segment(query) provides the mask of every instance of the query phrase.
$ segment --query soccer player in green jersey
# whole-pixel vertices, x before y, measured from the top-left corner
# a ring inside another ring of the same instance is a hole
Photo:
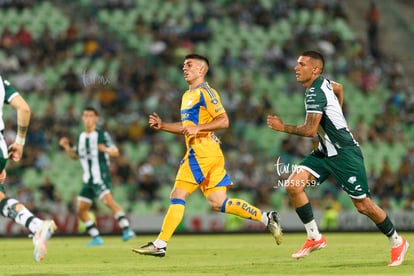
[[[99,117],[97,110],[92,107],[86,107],[83,112],[82,119],[84,127],[84,131],[79,135],[75,147],[71,147],[67,137],[62,137],[59,142],[59,146],[63,147],[68,156],[74,159],[79,159],[83,170],[83,186],[77,200],[77,213],[81,221],[84,222],[88,234],[92,237],[91,241],[87,243],[87,246],[98,246],[103,244],[103,240],[95,223],[90,216],[90,209],[94,200],[98,198],[111,210],[123,231],[122,239],[126,241],[136,236],[130,228],[130,224],[123,211],[114,199],[111,190],[109,164],[110,157],[114,158],[119,156],[119,151],[108,133],[101,129],[97,128],[97,124]]]
[[[301,249],[293,253],[292,257],[297,259],[305,257],[315,250],[323,248],[327,245],[325,238],[320,233],[316,224],[310,202],[304,190],[311,183],[322,183],[329,175],[333,176],[352,200],[354,205],[359,212],[369,217],[384,234],[389,238],[391,245],[391,259],[388,266],[397,266],[402,264],[406,252],[409,246],[407,240],[398,234],[393,224],[385,212],[373,202],[370,196],[363,156],[358,143],[351,134],[342,111],[343,91],[342,85],[327,79],[321,75],[324,67],[324,57],[316,51],[305,51],[298,59],[295,68],[296,77],[297,81],[303,84],[306,89],[305,98],[306,117],[304,123],[299,125],[287,125],[277,116],[268,115],[267,124],[272,130],[308,137],[318,136],[319,140],[318,148],[312,151],[300,164],[297,170],[292,172],[286,183],[286,189],[293,205],[307,232],[307,240]]]
[[[29,105],[15,88],[13,88],[7,80],[3,80],[0,75],[0,111],[2,115],[3,110],[4,104],[8,104],[16,110],[17,114],[17,130],[15,142],[7,148],[6,142],[4,136],[4,130],[5,126],[1,115],[0,121],[0,208],[0,214],[29,229],[33,236],[33,242],[35,247],[33,257],[36,262],[42,261],[47,253],[47,243],[57,228],[56,223],[52,220],[42,220],[31,213],[24,205],[13,198],[7,197],[4,185],[6,178],[6,163],[9,158],[16,163],[21,160],[27,132],[30,120],[31,112]]]

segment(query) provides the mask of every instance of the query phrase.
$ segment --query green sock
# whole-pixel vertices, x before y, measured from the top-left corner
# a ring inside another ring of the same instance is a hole
[[[314,219],[314,217],[312,209],[310,202],[309,202],[304,205],[300,207],[296,208],[296,212],[303,223],[304,224],[308,223]]]
[[[387,215],[383,222],[377,224],[377,226],[383,234],[384,233],[387,237],[391,237],[395,231],[394,225],[393,224]]]

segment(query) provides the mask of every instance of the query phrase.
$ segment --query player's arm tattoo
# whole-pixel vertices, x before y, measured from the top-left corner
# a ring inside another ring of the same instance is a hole
[[[22,136],[26,136],[27,130],[28,130],[28,126],[26,126],[18,125],[18,129],[16,130],[18,130],[18,134],[20,134]]]
[[[306,120],[304,124],[298,125],[284,125],[284,132],[291,134],[300,135],[298,136],[312,137],[316,135],[319,124],[321,117],[321,115],[316,113],[308,113],[306,117]]]

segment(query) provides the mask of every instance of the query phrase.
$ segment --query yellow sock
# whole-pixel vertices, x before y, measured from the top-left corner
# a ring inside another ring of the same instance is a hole
[[[182,220],[184,215],[185,205],[185,201],[182,200],[172,199],[170,205],[163,222],[160,234],[159,233],[158,239],[162,240],[163,241],[168,242],[171,238],[176,229]]]
[[[262,220],[262,211],[256,207],[250,204],[244,200],[235,198],[228,198],[223,204],[221,211],[225,213],[230,214],[236,215],[240,217],[249,219],[261,222]]]

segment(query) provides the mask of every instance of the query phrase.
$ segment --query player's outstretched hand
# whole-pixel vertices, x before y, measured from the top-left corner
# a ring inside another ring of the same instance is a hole
[[[21,161],[20,160],[22,156],[23,150],[23,145],[18,144],[16,143],[12,143],[8,148],[9,158],[15,162]]]
[[[267,118],[267,123],[268,127],[277,131],[282,131],[284,126],[283,122],[278,116],[274,115],[268,115]]]
[[[157,113],[153,112],[153,113],[149,115],[149,119],[148,121],[149,125],[152,129],[156,129],[157,130],[161,129],[162,125],[162,120]]]
[[[61,147],[65,147],[69,145],[69,139],[66,137],[62,137],[61,139],[60,137],[59,144]]]

